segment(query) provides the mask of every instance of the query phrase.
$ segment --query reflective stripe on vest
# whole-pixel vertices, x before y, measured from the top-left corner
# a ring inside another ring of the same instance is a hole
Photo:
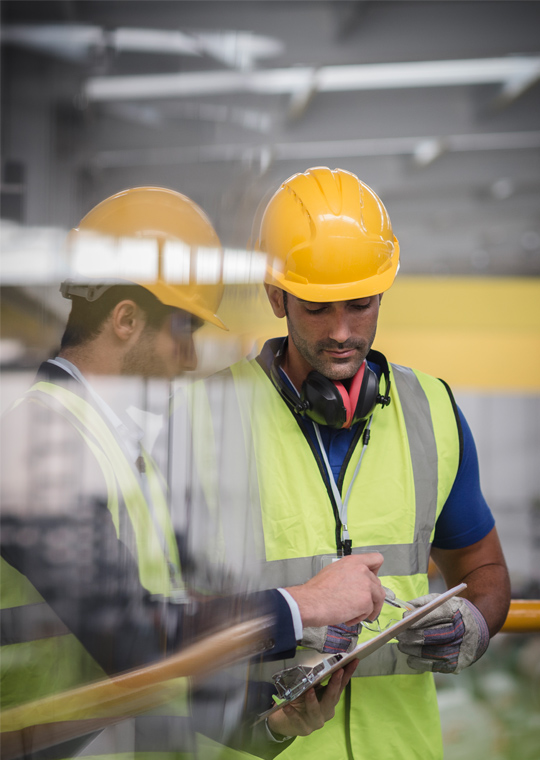
[[[393,373],[405,421],[410,449],[416,498],[416,520],[414,542],[430,545],[431,537],[437,514],[437,492],[438,480],[437,449],[428,399],[413,370],[409,368],[393,365]],[[423,570],[410,569],[408,574],[427,571],[427,564]]]
[[[352,548],[352,554],[362,554],[368,552],[380,552],[384,557],[384,569],[385,575],[397,576],[402,575],[413,575],[426,572],[429,562],[430,544],[403,544],[399,545],[378,544]],[[298,585],[304,583],[319,571],[336,554],[307,557],[303,557],[272,561],[266,562],[264,577],[268,588],[274,588],[279,585],[284,586]]]
[[[243,590],[261,589],[261,559],[264,555],[264,537],[262,525],[256,462],[250,438],[249,419],[243,420],[243,409],[239,404],[230,370],[225,370],[207,379],[190,386],[186,395],[192,430],[191,445],[199,473],[205,474],[197,479],[204,495],[203,500],[209,513],[207,525],[201,530],[198,524],[205,507],[193,514],[190,533],[201,536],[202,540],[195,547],[200,557],[204,551],[204,563],[227,573],[231,572]]]
[[[0,642],[2,646],[27,642],[37,639],[68,635],[70,631],[52,609],[44,601],[15,607],[2,609],[0,616]]]

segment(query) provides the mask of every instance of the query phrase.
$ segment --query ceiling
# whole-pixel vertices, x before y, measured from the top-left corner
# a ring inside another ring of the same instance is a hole
[[[509,1],[407,2],[307,2],[112,0],[2,1],[2,215],[26,225],[69,227],[102,198],[126,187],[152,184],[172,187],[192,197],[208,211],[225,245],[238,248],[247,245],[263,204],[287,176],[318,164],[352,170],[377,191],[387,206],[402,250],[402,271],[407,274],[540,275],[540,2]]]

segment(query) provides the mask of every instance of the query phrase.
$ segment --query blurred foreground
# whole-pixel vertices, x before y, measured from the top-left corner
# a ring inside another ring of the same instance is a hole
[[[492,760],[538,760],[540,748],[540,722],[538,718],[540,706],[540,634],[498,634],[492,641],[486,654],[475,666],[464,671],[456,677],[436,675],[436,680],[443,733],[446,760],[470,760],[480,757],[488,757]]]

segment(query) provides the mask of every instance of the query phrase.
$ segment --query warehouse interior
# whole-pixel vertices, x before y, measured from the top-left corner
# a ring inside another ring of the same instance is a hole
[[[379,194],[387,207],[401,250],[401,268],[393,289],[386,296],[375,346],[397,363],[418,367],[449,382],[474,434],[479,455],[483,491],[494,514],[508,562],[515,598],[540,598],[540,219],[540,3],[535,0],[4,0],[1,5],[1,331],[0,336],[1,412],[30,384],[37,365],[56,351],[69,306],[57,290],[67,268],[64,238],[87,211],[104,198],[126,188],[155,184],[187,194],[209,214],[227,254],[248,263],[230,278],[220,314],[232,329],[226,337],[206,326],[200,336],[198,377],[221,369],[242,356],[255,354],[265,338],[282,333],[263,296],[261,270],[254,249],[262,209],[283,180],[314,165],[353,171]],[[539,637],[499,635],[480,666],[450,684],[441,677],[439,688],[447,760],[475,758],[481,751],[495,760],[534,758],[540,741],[532,709],[539,706]]]

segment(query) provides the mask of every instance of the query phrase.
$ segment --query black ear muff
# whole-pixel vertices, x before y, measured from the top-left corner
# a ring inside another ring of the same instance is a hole
[[[302,385],[300,398],[302,402],[307,403],[307,408],[303,414],[319,424],[335,428],[343,428],[347,421],[347,409],[339,389],[335,383],[317,371],[311,371]]]
[[[279,361],[281,357],[278,353],[270,367],[271,380],[284,399],[296,414],[307,417],[320,424],[338,429],[347,428],[359,421],[369,417],[377,404],[386,405],[390,402],[388,377],[385,396],[379,395],[379,381],[375,372],[364,362],[350,383],[349,391],[340,381],[333,381],[316,371],[311,371],[302,386],[299,397],[285,383],[279,371]]]
[[[347,428],[359,421],[368,418],[373,411],[378,401],[378,386],[379,382],[376,373],[364,362],[352,380],[348,392],[342,382],[330,380],[317,371],[311,371],[302,386],[300,399],[310,404],[304,414],[316,422],[335,428]]]

